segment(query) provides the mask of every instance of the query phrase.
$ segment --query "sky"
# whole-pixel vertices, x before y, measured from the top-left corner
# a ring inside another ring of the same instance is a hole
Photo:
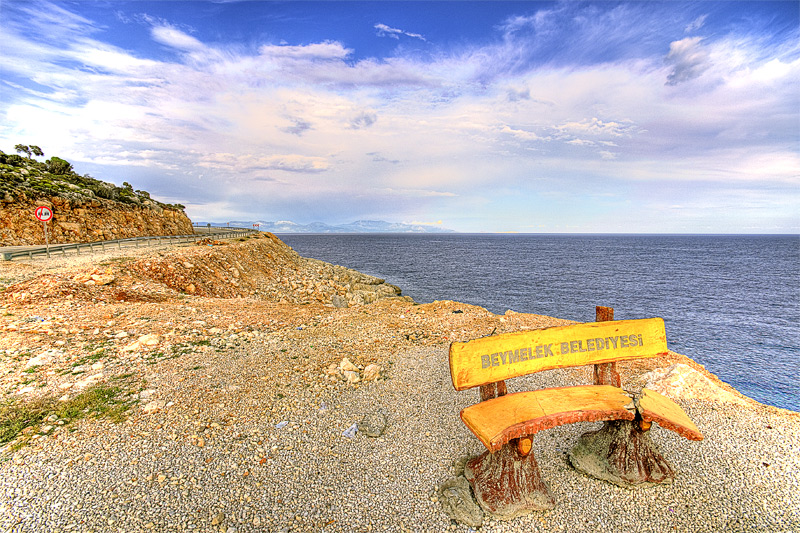
[[[800,233],[800,2],[760,2],[576,2],[434,2],[88,1],[0,0],[0,150],[13,154],[16,143],[40,145],[45,154],[70,160],[77,172],[120,185],[124,180],[164,202],[183,204],[194,221],[250,220],[343,223],[364,219],[423,224],[465,232],[584,233]]]

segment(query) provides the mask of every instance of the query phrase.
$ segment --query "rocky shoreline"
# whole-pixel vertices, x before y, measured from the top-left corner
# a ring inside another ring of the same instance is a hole
[[[476,529],[449,520],[436,489],[454,475],[463,456],[479,454],[481,446],[458,419],[458,411],[475,400],[475,391],[455,392],[449,382],[448,343],[488,334],[569,323],[552,317],[508,312],[502,316],[455,301],[417,305],[383,280],[300,256],[269,234],[257,238],[54,259],[0,263],[0,390],[6,405],[19,405],[47,397],[66,404],[95,389],[113,389],[124,412],[119,423],[104,417],[69,420],[51,415],[0,447],[0,531],[467,531]],[[505,522],[485,517],[480,531],[750,531],[800,530],[800,414],[759,404],[743,396],[682,355],[672,354],[665,358],[622,364],[623,383],[632,388],[648,385],[676,398],[707,438],[691,443],[658,428],[653,437],[679,473],[673,485],[632,491],[584,477],[566,465],[565,453],[591,424],[573,424],[537,434],[534,445],[543,476],[557,499],[556,509]],[[543,373],[509,385],[535,387],[589,383],[588,373],[581,369]]]

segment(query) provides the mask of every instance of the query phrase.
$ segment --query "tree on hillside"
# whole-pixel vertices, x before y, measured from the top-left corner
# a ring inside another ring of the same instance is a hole
[[[38,156],[44,156],[44,154],[42,150],[39,146],[34,145],[30,145],[30,149],[33,155]]]
[[[15,150],[19,153],[24,153],[26,154],[29,159],[32,155],[32,151],[30,147],[26,145],[21,144],[17,144],[16,146],[15,144]]]

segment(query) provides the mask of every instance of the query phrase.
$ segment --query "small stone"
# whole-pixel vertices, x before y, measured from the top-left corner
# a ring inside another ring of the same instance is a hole
[[[358,372],[356,371],[345,370],[343,373],[345,378],[348,383],[358,383],[361,379]]]
[[[91,365],[91,369],[96,371],[97,370],[102,370],[104,367],[104,363],[100,362],[98,362]]]
[[[382,369],[379,365],[375,364],[371,364],[366,366],[363,372],[363,381],[372,381],[377,380],[380,376]]]
[[[146,346],[151,347],[157,345],[160,341],[160,337],[156,334],[149,334],[139,337],[138,341],[142,346]]]
[[[211,522],[212,526],[216,526],[221,524],[225,519],[225,517],[224,513],[220,512],[219,512],[215,515],[214,515]]]
[[[96,382],[100,380],[104,377],[102,373],[99,373],[89,376],[82,380],[76,381],[74,385],[76,388],[83,389],[95,384]]]
[[[353,438],[356,436],[358,428],[358,424],[356,423],[351,426],[342,433],[342,436],[349,438]]]
[[[344,372],[346,371],[350,371],[358,373],[360,369],[352,363],[349,359],[345,357],[342,360],[339,365],[339,369]]]
[[[113,282],[116,278],[112,275],[107,273],[105,274],[95,274],[91,275],[91,281],[95,282],[92,284],[103,285],[107,285]],[[88,285],[89,281],[86,282]]]
[[[151,414],[159,411],[166,406],[166,402],[162,400],[155,400],[150,402],[144,406],[143,411],[146,414]]]
[[[159,474],[157,478],[157,480],[160,484],[161,483],[165,482],[167,478],[166,477],[164,474]]]
[[[28,360],[25,366],[25,369],[48,364],[54,361],[55,356],[57,352],[55,352],[48,350]]]
[[[387,419],[383,413],[379,412],[366,414],[364,417],[358,424],[358,430],[369,437],[380,437],[383,433],[386,427]]]

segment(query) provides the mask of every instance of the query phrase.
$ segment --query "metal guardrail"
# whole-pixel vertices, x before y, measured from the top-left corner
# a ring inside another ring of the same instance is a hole
[[[201,240],[209,238],[232,238],[247,233],[254,233],[258,231],[245,228],[213,228],[221,231],[198,234],[163,236],[139,237],[89,243],[58,244],[47,247],[41,247],[11,252],[2,252],[3,259],[9,261],[15,258],[24,257],[31,259],[35,256],[61,253],[64,257],[69,250],[80,254],[82,247],[84,252],[104,251],[108,248],[116,247],[121,250],[124,243],[127,247],[133,244],[137,249],[142,242],[146,246],[165,244],[176,244]]]

